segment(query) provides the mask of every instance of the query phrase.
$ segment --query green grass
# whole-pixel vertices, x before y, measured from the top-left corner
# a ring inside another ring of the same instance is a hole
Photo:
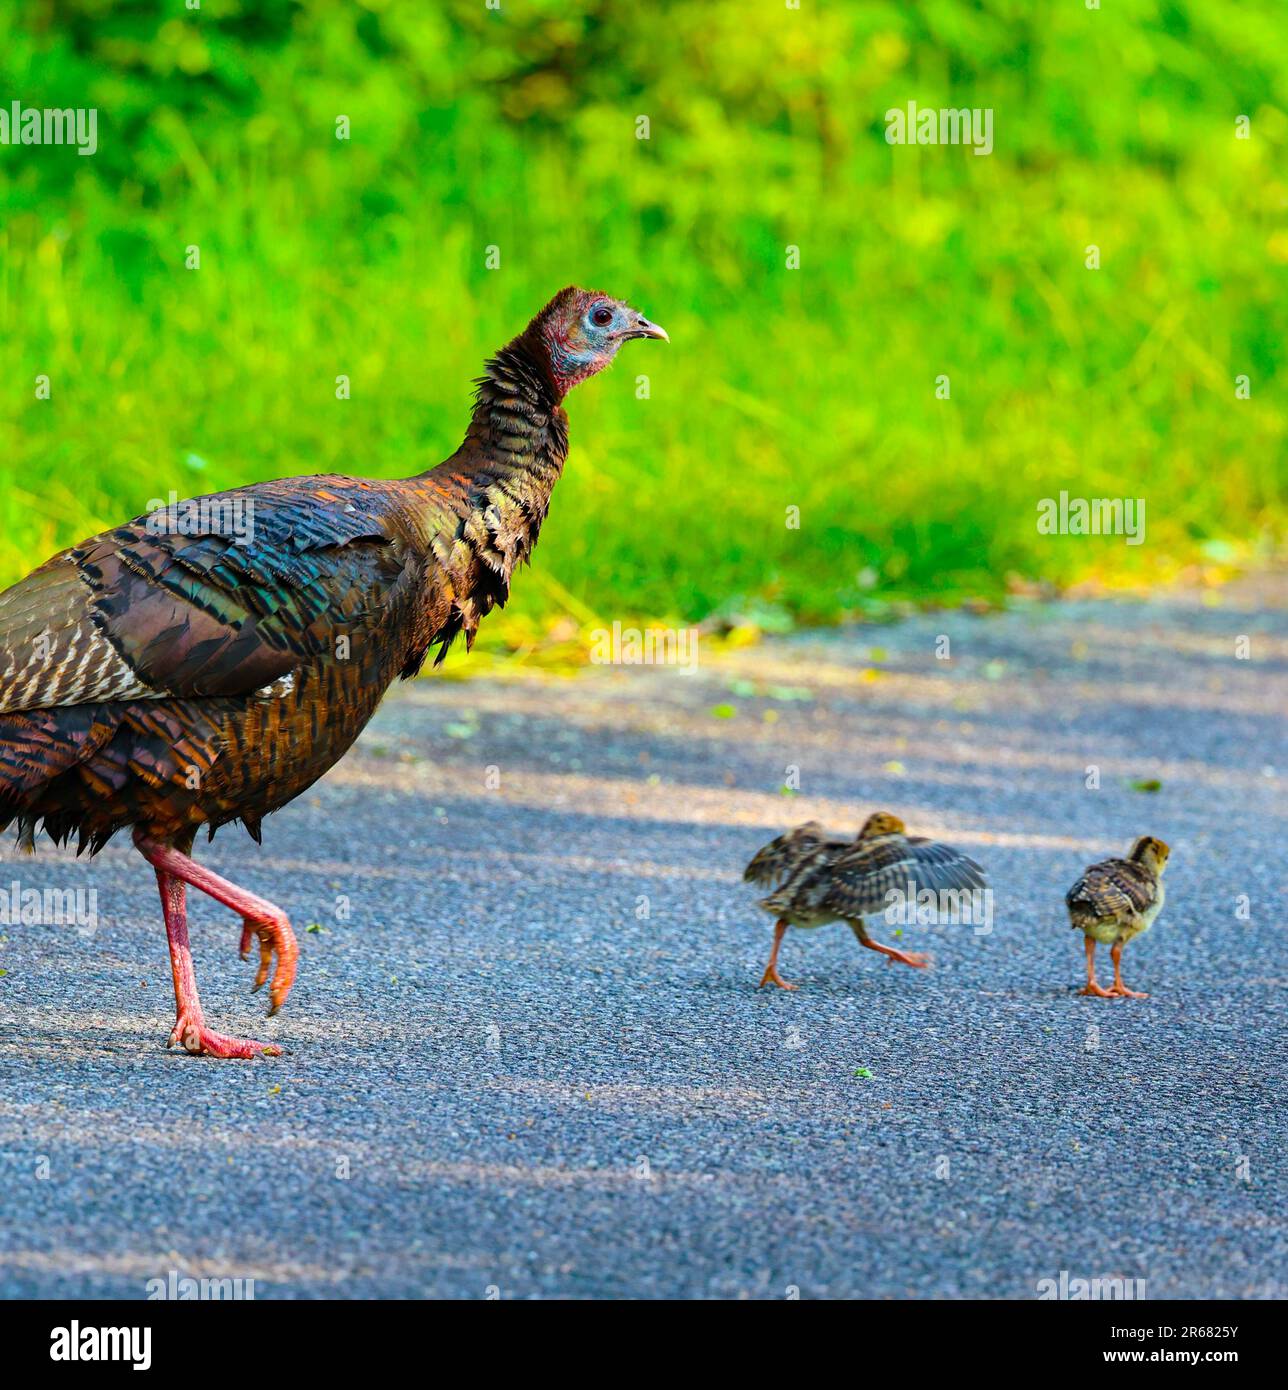
[[[0,576],[7,583],[57,548],[143,510],[149,500],[297,472],[403,475],[435,463],[459,442],[479,365],[560,286],[575,281],[627,297],[670,330],[672,345],[628,344],[614,369],[570,397],[573,450],[531,573],[515,587],[514,622],[535,629],[560,616],[696,620],[717,611],[779,610],[800,621],[831,621],[876,596],[996,595],[1020,580],[1161,580],[1204,555],[1248,555],[1280,544],[1286,505],[1284,345],[1288,338],[1288,36],[1275,4],[1117,0],[1095,13],[1070,2],[934,0],[919,5],[712,2],[634,7],[579,0],[502,6],[207,1],[190,16],[171,4],[52,1],[0,17],[0,99],[100,108],[100,154],[0,146]],[[883,111],[907,104],[993,107],[996,153],[886,145]],[[1144,497],[1148,541],[1038,535],[1037,504],[1063,488],[1076,495]],[[352,119],[352,140],[334,139],[336,115]],[[340,373],[352,377],[352,400],[334,399]],[[1101,247],[1102,269],[1084,268],[1087,244]],[[1251,140],[1234,139],[1238,115],[1251,115]],[[484,269],[486,246],[500,246],[501,269]],[[202,269],[184,269],[185,247],[196,243]],[[1251,377],[1251,399],[1236,400],[1237,374]],[[651,139],[635,139],[637,115],[650,116]]]

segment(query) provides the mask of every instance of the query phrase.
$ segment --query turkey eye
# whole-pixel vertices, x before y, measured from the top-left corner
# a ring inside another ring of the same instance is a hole
[[[609,308],[601,306],[592,311],[591,318],[594,325],[602,327],[608,325],[612,320],[612,312]]]

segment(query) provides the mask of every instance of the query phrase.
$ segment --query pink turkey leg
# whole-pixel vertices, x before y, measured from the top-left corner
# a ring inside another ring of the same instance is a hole
[[[243,959],[247,953],[252,931],[259,937],[261,944],[261,961],[254,988],[258,989],[267,978],[273,952],[277,953],[277,965],[270,988],[270,1015],[276,1013],[288,997],[296,972],[298,946],[286,915],[275,905],[229,882],[176,849],[136,833],[135,845],[154,867],[198,889],[242,916],[244,924],[240,948]]]
[[[279,1048],[252,1040],[234,1038],[216,1033],[206,1027],[196,984],[189,942],[186,914],[186,888],[182,881],[158,867],[156,871],[166,925],[176,999],[177,1016],[167,1046],[179,1042],[191,1053],[226,1058],[251,1058],[258,1054],[273,1056],[281,1054]]]

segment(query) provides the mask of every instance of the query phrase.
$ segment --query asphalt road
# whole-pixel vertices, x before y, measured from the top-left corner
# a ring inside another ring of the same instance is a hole
[[[197,852],[216,868],[286,907],[301,937],[301,974],[285,1012],[266,1021],[230,913],[199,899],[192,910],[198,978],[212,1026],[277,1041],[289,1051],[277,1061],[217,1062],[163,1050],[174,1010],[153,875],[124,844],[85,864],[45,848],[32,860],[3,851],[0,885],[97,889],[98,928],[7,925],[0,948],[0,1294],[144,1297],[148,1280],[177,1275],[254,1279],[255,1296],[719,1296],[1034,1297],[1043,1278],[1142,1278],[1144,1297],[1284,1296],[1285,814],[1288,618],[1280,585],[1245,602],[1079,603],[986,617],[930,614],[898,624],[768,641],[717,660],[705,652],[697,670],[598,667],[574,679],[424,680],[391,695],[357,748],[311,793],[268,822],[262,850],[236,830]],[[935,954],[930,972],[885,965],[840,927],[789,936],[780,965],[799,992],[756,991],[770,927],[739,875],[746,858],[772,833],[811,816],[847,830],[881,807],[983,860],[996,888],[994,929],[908,928],[901,944]],[[1061,901],[1077,870],[1148,831],[1173,845],[1164,915],[1125,955],[1125,978],[1150,999],[1108,1002],[1077,997],[1083,955]]]

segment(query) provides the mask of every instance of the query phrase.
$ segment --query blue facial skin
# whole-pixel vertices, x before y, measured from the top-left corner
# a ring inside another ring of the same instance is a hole
[[[622,302],[599,297],[591,302],[582,314],[570,324],[562,338],[557,338],[550,343],[551,364],[565,389],[609,365],[622,343],[637,338],[656,338],[669,341],[665,331]]]

